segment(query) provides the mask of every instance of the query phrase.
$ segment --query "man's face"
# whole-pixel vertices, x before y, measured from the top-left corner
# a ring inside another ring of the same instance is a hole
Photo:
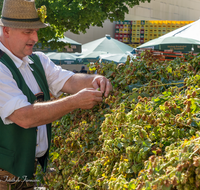
[[[26,56],[29,55],[31,55],[33,50],[33,47],[38,40],[37,31],[40,29],[15,29],[17,28],[4,27],[4,37],[6,37],[6,42],[4,45],[16,56],[21,59]]]

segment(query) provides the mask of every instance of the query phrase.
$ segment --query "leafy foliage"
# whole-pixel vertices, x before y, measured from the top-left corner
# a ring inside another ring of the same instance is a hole
[[[51,160],[49,167],[55,168],[55,172],[47,173],[44,177],[44,183],[51,189],[69,189],[74,190],[78,189],[103,190],[129,190],[154,189],[193,190],[199,189],[200,185],[200,153],[199,149],[200,145],[200,135],[199,131],[200,127],[199,119],[200,87],[200,73],[199,69],[200,57],[187,54],[187,61],[180,59],[165,62],[154,59],[148,51],[140,59],[131,60],[128,56],[125,64],[116,65],[112,63],[95,63],[99,73],[108,77],[113,84],[114,90],[110,96],[104,99],[103,103],[90,110],[75,110],[54,123],[51,156]]]
[[[3,1],[0,1],[0,10],[2,10],[3,5]]]
[[[36,8],[40,8],[41,6],[45,5],[47,9],[47,17],[45,22],[50,24],[50,27],[42,29],[38,32],[39,41],[42,45],[42,47],[49,46],[53,49],[62,49],[66,44],[57,41],[58,38],[63,37],[66,31],[71,31],[72,33],[79,34],[80,32],[85,33],[87,28],[88,30],[90,26],[95,26],[102,27],[105,20],[108,19],[112,22],[120,20],[124,20],[125,13],[129,13],[128,7],[132,7],[140,3],[149,2],[152,0],[108,0],[110,1],[102,0],[36,0]],[[0,10],[2,10],[3,5],[3,1],[0,1]],[[49,43],[48,40],[54,40]]]
[[[87,29],[91,26],[95,26],[102,27],[105,20],[108,19],[112,22],[119,20],[124,20],[125,13],[128,13],[128,6],[132,7],[139,4],[141,2],[146,2],[146,1],[150,2],[150,0],[112,0],[108,1],[104,0],[58,0],[60,1],[54,0],[41,0],[36,2],[36,7],[38,8],[44,5],[47,7],[47,15],[46,22],[50,24],[50,27],[43,29],[39,31],[39,41],[43,44],[41,45],[46,45],[48,40],[55,39],[55,40],[63,36],[65,31],[70,31],[73,33],[78,34],[81,32],[85,33]],[[57,49],[56,46],[59,47],[61,43],[58,44],[53,42],[49,44],[53,49]]]

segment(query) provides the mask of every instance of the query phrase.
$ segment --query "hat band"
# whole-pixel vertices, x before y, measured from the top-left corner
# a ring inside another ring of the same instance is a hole
[[[39,21],[40,20],[39,16],[38,18],[28,19],[18,19],[12,18],[2,17],[2,19],[12,21],[17,21],[26,22],[30,22]]]

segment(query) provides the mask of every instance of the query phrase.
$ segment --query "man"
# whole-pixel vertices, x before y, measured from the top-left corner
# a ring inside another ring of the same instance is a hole
[[[82,66],[80,72],[81,73],[87,73],[87,70],[85,70],[85,66]]]
[[[32,0],[4,0],[3,4],[2,15],[0,22],[0,190],[7,189],[7,185],[15,189],[27,189],[32,190],[35,186],[27,181],[32,178],[34,173],[35,159],[39,161],[45,171],[46,169],[51,139],[51,122],[74,110],[79,108],[84,109],[90,109],[97,104],[102,101],[102,97],[103,93],[107,97],[112,88],[109,80],[102,76],[98,75],[76,74],[66,70],[62,70],[61,67],[57,66],[44,54],[40,52],[34,53],[32,51],[34,45],[38,40],[37,33],[39,29],[48,26],[39,20],[34,1]],[[64,92],[72,95],[54,101],[50,101],[49,92],[57,97]],[[96,90],[100,87],[100,91]]]

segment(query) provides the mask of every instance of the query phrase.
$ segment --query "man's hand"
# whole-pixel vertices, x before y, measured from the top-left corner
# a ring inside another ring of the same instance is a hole
[[[90,109],[92,108],[100,102],[102,101],[102,97],[103,93],[100,91],[96,90],[92,88],[86,88],[80,91],[76,94],[74,95],[76,99],[76,103],[78,108],[85,109]]]
[[[92,82],[93,87],[96,89],[100,88],[100,91],[105,94],[103,95],[106,97],[108,97],[109,92],[112,91],[112,86],[110,82],[106,77],[97,75],[96,78],[95,76]]]

